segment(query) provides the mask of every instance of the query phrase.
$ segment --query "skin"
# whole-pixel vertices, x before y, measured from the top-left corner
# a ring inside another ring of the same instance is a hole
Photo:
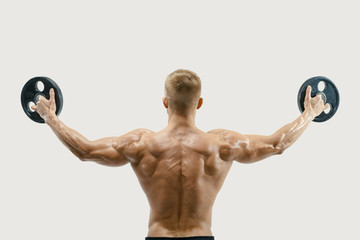
[[[171,108],[166,97],[162,98],[169,117],[168,126],[159,132],[155,132],[143,128],[134,130],[119,137],[109,137],[91,141],[59,120],[55,113],[56,107],[54,90],[50,89],[50,99],[40,98],[36,105],[32,107],[46,122],[64,145],[82,161],[91,161],[108,166],[121,166],[129,163],[137,176],[140,184],[147,197],[150,207],[150,216],[148,230],[148,237],[171,237],[212,236],[211,225],[213,204],[234,161],[241,163],[253,163],[276,154],[280,154],[296,141],[316,116],[329,107],[319,95],[311,99],[311,86],[306,89],[305,110],[296,120],[284,126],[270,136],[250,135],[244,135],[227,129],[216,129],[208,132],[204,132],[195,126],[195,117],[197,109],[201,107],[203,99],[199,98],[196,104],[185,113],[180,114]]]

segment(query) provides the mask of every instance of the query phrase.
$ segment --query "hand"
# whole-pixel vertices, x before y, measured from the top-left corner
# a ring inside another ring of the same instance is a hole
[[[312,98],[311,95],[311,86],[309,85],[306,90],[306,93],[304,103],[305,110],[310,111],[314,118],[319,115],[325,110],[331,106],[328,104],[324,104],[324,100],[322,99],[321,95],[318,95]]]
[[[56,109],[55,94],[54,89],[50,89],[50,100],[47,100],[45,97],[41,96],[35,106],[30,107],[39,114],[45,121],[45,123],[51,114],[56,114]]]

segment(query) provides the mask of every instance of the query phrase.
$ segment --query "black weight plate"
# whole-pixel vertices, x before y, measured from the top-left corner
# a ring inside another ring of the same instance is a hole
[[[35,105],[39,95],[43,95],[46,99],[50,99],[50,94],[49,92],[52,87],[55,92],[56,111],[56,115],[59,115],[61,112],[63,104],[63,98],[62,93],[58,85],[51,79],[47,77],[34,77],[27,82],[24,86],[21,93],[21,101],[22,107],[26,115],[31,119],[36,122],[41,123],[45,123],[45,122],[38,113],[30,109],[29,105],[32,101]],[[44,86],[43,92],[37,87],[38,82],[42,82]]]
[[[307,86],[311,86],[312,90],[311,95],[311,97],[315,97],[318,94],[324,94],[325,96],[325,103],[329,103],[331,108],[329,112],[327,113],[323,112],[312,121],[319,122],[323,122],[328,120],[332,117],[333,117],[337,110],[340,102],[340,99],[338,90],[334,83],[329,79],[325,77],[321,76],[317,76],[309,79],[306,81],[304,83],[300,88],[298,94],[298,106],[300,111],[302,112],[305,110],[304,106],[304,102],[306,90]],[[324,82],[325,86],[325,87],[321,92],[318,87],[318,86],[320,82]]]

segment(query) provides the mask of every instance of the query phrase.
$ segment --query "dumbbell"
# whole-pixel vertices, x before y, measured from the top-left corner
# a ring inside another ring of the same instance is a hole
[[[311,93],[311,97],[314,97],[320,94],[325,103],[327,103],[330,105],[330,109],[322,112],[319,116],[315,117],[313,121],[318,122],[323,122],[328,120],[333,117],[337,110],[340,102],[340,98],[338,90],[334,83],[329,79],[325,77],[321,76],[316,76],[318,77],[313,77],[309,79],[303,83],[299,90],[297,99],[298,105],[300,112],[302,112],[305,110],[304,105],[305,95],[307,86],[311,86],[312,90]]]
[[[24,86],[21,93],[21,101],[22,107],[26,115],[32,120],[39,123],[46,123],[37,112],[31,109],[31,105],[36,104],[40,96],[44,96],[46,99],[50,99],[50,95],[49,92],[52,87],[55,91],[56,113],[57,117],[61,112],[63,104],[63,98],[62,93],[58,85],[51,79],[47,77],[34,77],[27,82]]]

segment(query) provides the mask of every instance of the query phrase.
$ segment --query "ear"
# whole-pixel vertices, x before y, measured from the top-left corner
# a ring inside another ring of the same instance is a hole
[[[198,109],[202,106],[203,102],[203,98],[200,98],[198,102],[197,109]]]
[[[168,108],[168,101],[166,97],[163,97],[162,99],[164,107],[167,108]]]

